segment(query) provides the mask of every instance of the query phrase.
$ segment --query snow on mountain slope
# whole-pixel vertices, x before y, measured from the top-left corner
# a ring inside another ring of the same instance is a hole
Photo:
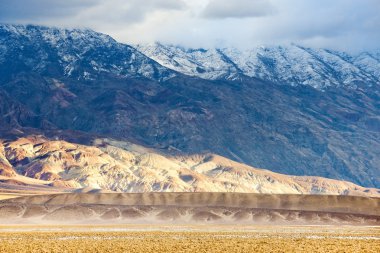
[[[0,67],[3,71],[5,77],[7,72],[14,74],[18,72],[31,70],[41,74],[42,73],[54,74],[55,73],[62,74],[68,77],[74,77],[80,80],[93,80],[97,79],[102,75],[115,75],[123,77],[141,77],[156,80],[165,80],[175,76],[174,72],[160,65],[130,46],[116,42],[110,36],[86,29],[82,30],[78,29],[64,29],[30,25],[16,25],[0,24]],[[13,59],[11,66],[6,65],[10,58]],[[17,52],[18,57],[14,58]]]
[[[372,75],[378,78],[380,77],[380,52],[365,52],[360,54],[354,58],[354,64],[360,68],[361,69],[365,70]]]
[[[158,43],[154,44],[138,45],[136,48],[162,65],[169,68],[190,76],[197,76],[205,79],[209,79],[213,80],[218,79],[234,79],[239,71],[237,67],[232,64],[228,60],[219,49],[212,49],[208,50],[200,49],[186,49],[182,47],[177,47],[165,45]]]
[[[185,74],[213,80],[222,79],[226,79],[233,80],[239,78],[239,75],[245,75],[284,84],[297,85],[308,85],[320,89],[330,86],[343,86],[354,87],[358,85],[367,85],[380,84],[379,62],[379,58],[377,54],[364,53],[357,56],[352,56],[346,53],[333,51],[324,49],[316,49],[306,48],[296,45],[269,47],[258,47],[248,50],[239,50],[234,48],[212,49],[187,49],[180,47],[155,43],[156,44],[138,45],[135,47],[149,57],[155,60],[164,66]]]
[[[15,175],[1,175],[0,179],[21,179],[21,175],[38,181],[39,186],[44,180],[47,185],[55,187],[84,188],[93,188],[124,192],[234,192],[267,193],[316,194],[379,196],[379,190],[372,188],[365,188],[348,182],[316,177],[305,177],[289,176],[255,168],[228,159],[217,155],[207,154],[176,156],[169,156],[154,150],[126,142],[116,141],[108,139],[96,139],[92,146],[76,144],[64,141],[53,141],[40,136],[28,136],[12,141],[0,140],[0,154],[3,160],[12,167]]]
[[[41,26],[0,24],[0,74],[4,80],[11,73],[21,72],[31,70],[37,73],[61,74],[81,80],[97,80],[106,75],[125,77],[140,77],[160,81],[169,79],[177,75],[173,70],[188,75],[213,80],[225,79],[230,80],[238,79],[244,76],[254,77],[283,84],[298,85],[307,85],[320,89],[330,86],[344,86],[353,87],[365,85],[380,84],[380,54],[376,52],[365,52],[358,55],[350,55],[346,53],[322,49],[316,49],[306,48],[296,45],[268,47],[258,47],[248,50],[240,50],[232,48],[212,49],[188,49],[181,47],[157,43],[144,45],[137,45],[136,49],[128,45],[117,42],[109,36],[90,30],[50,28]],[[10,58],[14,59],[12,64],[6,64]],[[13,57],[16,52],[18,57]]]

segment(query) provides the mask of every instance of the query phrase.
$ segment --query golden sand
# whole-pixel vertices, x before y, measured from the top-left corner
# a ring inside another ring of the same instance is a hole
[[[141,252],[145,253],[154,252],[247,252],[380,252],[380,227],[360,227],[302,226],[295,226],[291,227],[275,226],[240,227],[234,226],[162,226],[136,225],[132,226],[43,226],[0,226],[0,252],[110,252],[114,253],[123,252]]]
[[[14,194],[8,193],[10,194],[6,193],[0,193],[0,200],[15,198],[22,196],[18,194]]]

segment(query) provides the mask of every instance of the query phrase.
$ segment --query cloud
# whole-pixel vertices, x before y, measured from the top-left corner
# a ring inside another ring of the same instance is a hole
[[[67,27],[85,27],[109,34],[121,42],[130,43],[141,43],[159,41],[191,47],[219,47],[232,46],[246,48],[264,44],[281,44],[294,43],[307,46],[354,51],[369,50],[379,48],[380,34],[380,16],[378,12],[380,5],[379,0],[238,0],[85,0],[0,0],[0,22],[13,23],[27,23]]]
[[[342,50],[355,51],[367,50],[379,48],[377,42],[380,38],[380,15],[377,14],[380,7],[380,2],[377,0],[363,0],[359,1],[351,0],[336,0],[332,1],[328,0],[309,1],[299,0],[275,0],[274,3],[277,8],[281,10],[276,16],[261,23],[256,22],[254,33],[259,35],[265,41],[280,41],[289,43],[292,42],[314,47],[323,47]],[[364,39],[368,41],[363,44]]]
[[[10,1],[0,1],[0,21],[5,22],[31,21],[50,18],[59,16],[64,17],[69,17],[76,14],[81,12],[81,11],[92,7],[101,2],[101,0],[84,0],[80,1],[72,0],[59,1],[43,0],[31,0],[27,1],[23,0],[12,0]]]
[[[185,7],[185,3],[180,0],[144,0],[144,2],[137,0],[109,0],[105,1],[99,0],[67,0],[63,1],[57,0],[14,0],[10,1],[0,1],[0,22],[35,23],[47,24],[54,23],[54,25],[83,26],[97,26],[100,22],[107,23],[111,26],[117,24],[124,23],[127,25],[134,22],[143,21],[146,15],[156,11],[169,10],[179,10]]]
[[[202,16],[206,18],[224,19],[225,18],[236,18],[259,17],[266,16],[272,14],[274,11],[274,6],[270,4],[269,0],[233,0],[235,1],[227,0],[211,0],[203,11]]]

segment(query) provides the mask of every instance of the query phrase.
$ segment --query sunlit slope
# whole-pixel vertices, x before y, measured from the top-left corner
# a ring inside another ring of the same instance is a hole
[[[60,140],[52,140],[39,136],[30,136],[11,141],[0,141],[0,158],[5,170],[0,170],[0,189],[31,191],[47,192],[52,191],[73,191],[84,188],[124,192],[235,192],[258,193],[291,194],[318,194],[379,196],[379,189],[365,188],[349,182],[316,177],[289,176],[251,167],[214,154],[182,155],[170,155],[127,142],[114,141],[109,139],[95,139],[91,145],[82,145]]]

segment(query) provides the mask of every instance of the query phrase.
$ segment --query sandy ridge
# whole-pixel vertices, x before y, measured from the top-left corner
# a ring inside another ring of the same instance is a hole
[[[30,205],[36,205],[55,206],[84,204],[89,205],[93,204],[100,205],[107,205],[148,206],[164,206],[187,207],[217,207],[250,208],[279,209],[291,210],[318,211],[348,213],[371,215],[380,215],[380,198],[367,197],[329,195],[305,195],[273,194],[230,193],[153,193],[101,193],[97,194],[81,193],[72,193],[68,194],[27,196],[8,200],[2,201],[0,203],[20,203]]]

